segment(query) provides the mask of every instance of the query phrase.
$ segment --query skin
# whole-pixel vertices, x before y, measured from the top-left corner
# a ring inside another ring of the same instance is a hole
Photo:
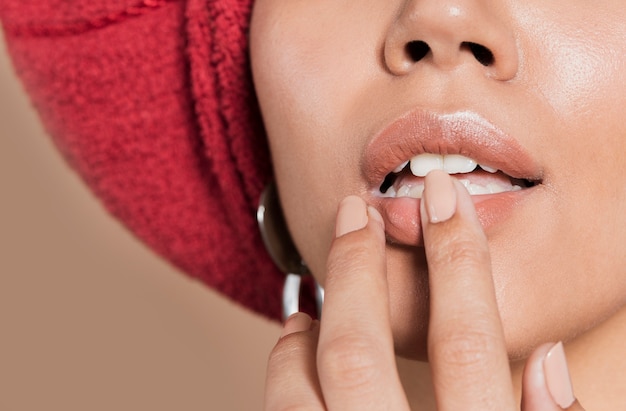
[[[364,358],[385,358],[370,366],[380,371],[379,396],[405,399],[388,405],[400,409],[413,402],[449,409],[460,402],[468,409],[512,409],[522,394],[523,367],[540,370],[547,342],[564,341],[577,396],[591,409],[618,409],[619,393],[626,385],[621,344],[626,334],[626,185],[619,181],[626,171],[626,125],[623,121],[626,103],[626,10],[620,0],[543,2],[537,1],[422,0],[304,1],[256,0],[251,31],[251,52],[255,82],[271,147],[276,177],[285,214],[293,239],[315,277],[327,290],[323,321],[319,331],[297,327],[278,343],[276,351],[282,352],[286,340],[302,340],[301,364],[308,364],[306,382],[293,377],[294,363],[277,366],[273,355],[268,378],[268,399],[283,379],[304,388],[296,391],[324,398],[328,409],[366,409],[358,400],[374,405],[372,397],[357,395],[349,407],[330,398],[350,397],[337,375],[355,375],[334,369],[323,358],[328,343],[341,341],[348,328],[353,342],[388,335],[382,353],[365,350]],[[485,230],[476,222],[470,202],[428,240],[431,225],[423,220],[424,247],[400,246],[387,240],[372,225],[334,239],[338,203],[349,194],[370,200],[371,188],[363,176],[362,159],[376,131],[415,107],[439,113],[476,112],[507,132],[540,164],[544,176],[529,200],[516,207],[511,215]],[[439,359],[437,352],[442,324],[453,324],[460,332],[456,344],[468,346],[490,360],[463,376],[466,369]],[[468,265],[477,276],[460,289],[454,281],[437,288],[437,279]],[[416,61],[407,56],[405,44],[419,39],[431,47],[426,57]],[[484,66],[462,42],[478,43],[492,52],[495,62]],[[477,324],[499,332],[489,344],[466,339]],[[379,237],[375,251],[354,257],[343,247],[363,247],[376,241],[365,234]],[[456,257],[436,266],[430,255],[443,249]],[[486,387],[496,387],[489,405],[478,394]],[[459,391],[442,387],[478,387],[448,400]],[[485,308],[471,306],[473,301],[494,301]],[[348,275],[354,264],[361,268],[357,278]],[[500,354],[509,360],[506,367],[494,359]],[[455,315],[445,312],[445,306],[460,308]],[[398,354],[399,377],[391,354]],[[442,374],[455,375],[458,379],[437,379]],[[448,316],[437,316],[438,303]],[[368,283],[378,277],[378,287]]]

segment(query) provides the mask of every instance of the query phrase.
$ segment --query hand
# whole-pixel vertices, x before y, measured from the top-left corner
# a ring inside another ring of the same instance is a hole
[[[321,324],[298,312],[286,321],[281,338],[272,352],[268,367],[265,410],[269,411],[288,410],[410,410],[396,369],[390,320],[386,273],[384,223],[378,212],[356,197],[348,197],[340,204],[337,220],[337,236],[331,248],[325,285],[325,300]],[[426,178],[421,211],[426,253],[429,267],[430,301],[430,318],[428,338],[429,358],[438,411],[477,410],[520,410],[514,397],[507,354],[493,286],[487,241],[477,218],[471,198],[462,185],[442,172],[432,172]],[[523,377],[522,411],[584,410],[572,395],[562,344],[546,344],[537,348],[527,361]]]

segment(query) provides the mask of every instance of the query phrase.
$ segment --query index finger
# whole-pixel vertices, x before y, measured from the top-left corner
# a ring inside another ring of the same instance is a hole
[[[343,200],[338,210],[337,223],[337,236],[332,245],[328,259],[324,302],[318,348],[318,373],[326,405],[329,410],[407,410],[408,406],[396,369],[390,322],[385,259],[385,239],[382,219],[374,209],[367,210],[365,202],[360,198],[351,196]]]
[[[425,178],[425,189],[421,206],[423,232],[429,271],[430,297],[430,318],[428,340],[429,359],[432,371],[438,410],[513,410],[515,406],[507,353],[495,295],[487,240],[477,217],[470,195],[458,181],[442,171],[434,171]]]

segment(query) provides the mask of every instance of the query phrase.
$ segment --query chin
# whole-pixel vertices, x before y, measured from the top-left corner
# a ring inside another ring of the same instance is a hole
[[[387,265],[389,285],[391,319],[396,355],[410,360],[428,361],[429,286],[427,264],[423,249],[389,244]],[[576,330],[567,329],[567,322],[559,318],[562,306],[550,306],[550,293],[543,294],[523,287],[532,287],[532,281],[512,281],[511,278],[521,278],[526,275],[522,272],[509,270],[505,273],[494,271],[494,279],[509,358],[513,362],[527,358],[538,345],[551,341],[567,340],[576,334]],[[506,286],[516,287],[516,292],[505,292]],[[545,296],[547,300],[545,305],[537,303]],[[527,298],[531,294],[535,298]]]

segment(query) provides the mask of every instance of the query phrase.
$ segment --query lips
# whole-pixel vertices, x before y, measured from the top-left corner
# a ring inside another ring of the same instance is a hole
[[[421,178],[410,174],[408,161],[427,153],[441,156],[456,155],[465,156],[480,165],[475,172],[458,174],[459,179],[467,181],[477,180],[489,184],[490,173],[500,185],[505,178],[511,180],[511,186],[518,188],[492,194],[474,195],[473,199],[481,222],[486,230],[509,216],[515,207],[534,190],[530,189],[544,181],[541,167],[515,139],[476,113],[470,112],[458,112],[450,114],[439,114],[417,110],[398,118],[375,136],[365,150],[362,170],[370,192],[370,202],[380,210],[386,223],[388,237],[395,242],[410,245],[422,245],[419,215],[419,199],[407,197],[395,198],[395,191],[401,189],[407,194],[407,186],[418,192]],[[390,188],[394,191],[394,195],[390,196],[382,192]],[[482,167],[490,172],[481,171]]]

